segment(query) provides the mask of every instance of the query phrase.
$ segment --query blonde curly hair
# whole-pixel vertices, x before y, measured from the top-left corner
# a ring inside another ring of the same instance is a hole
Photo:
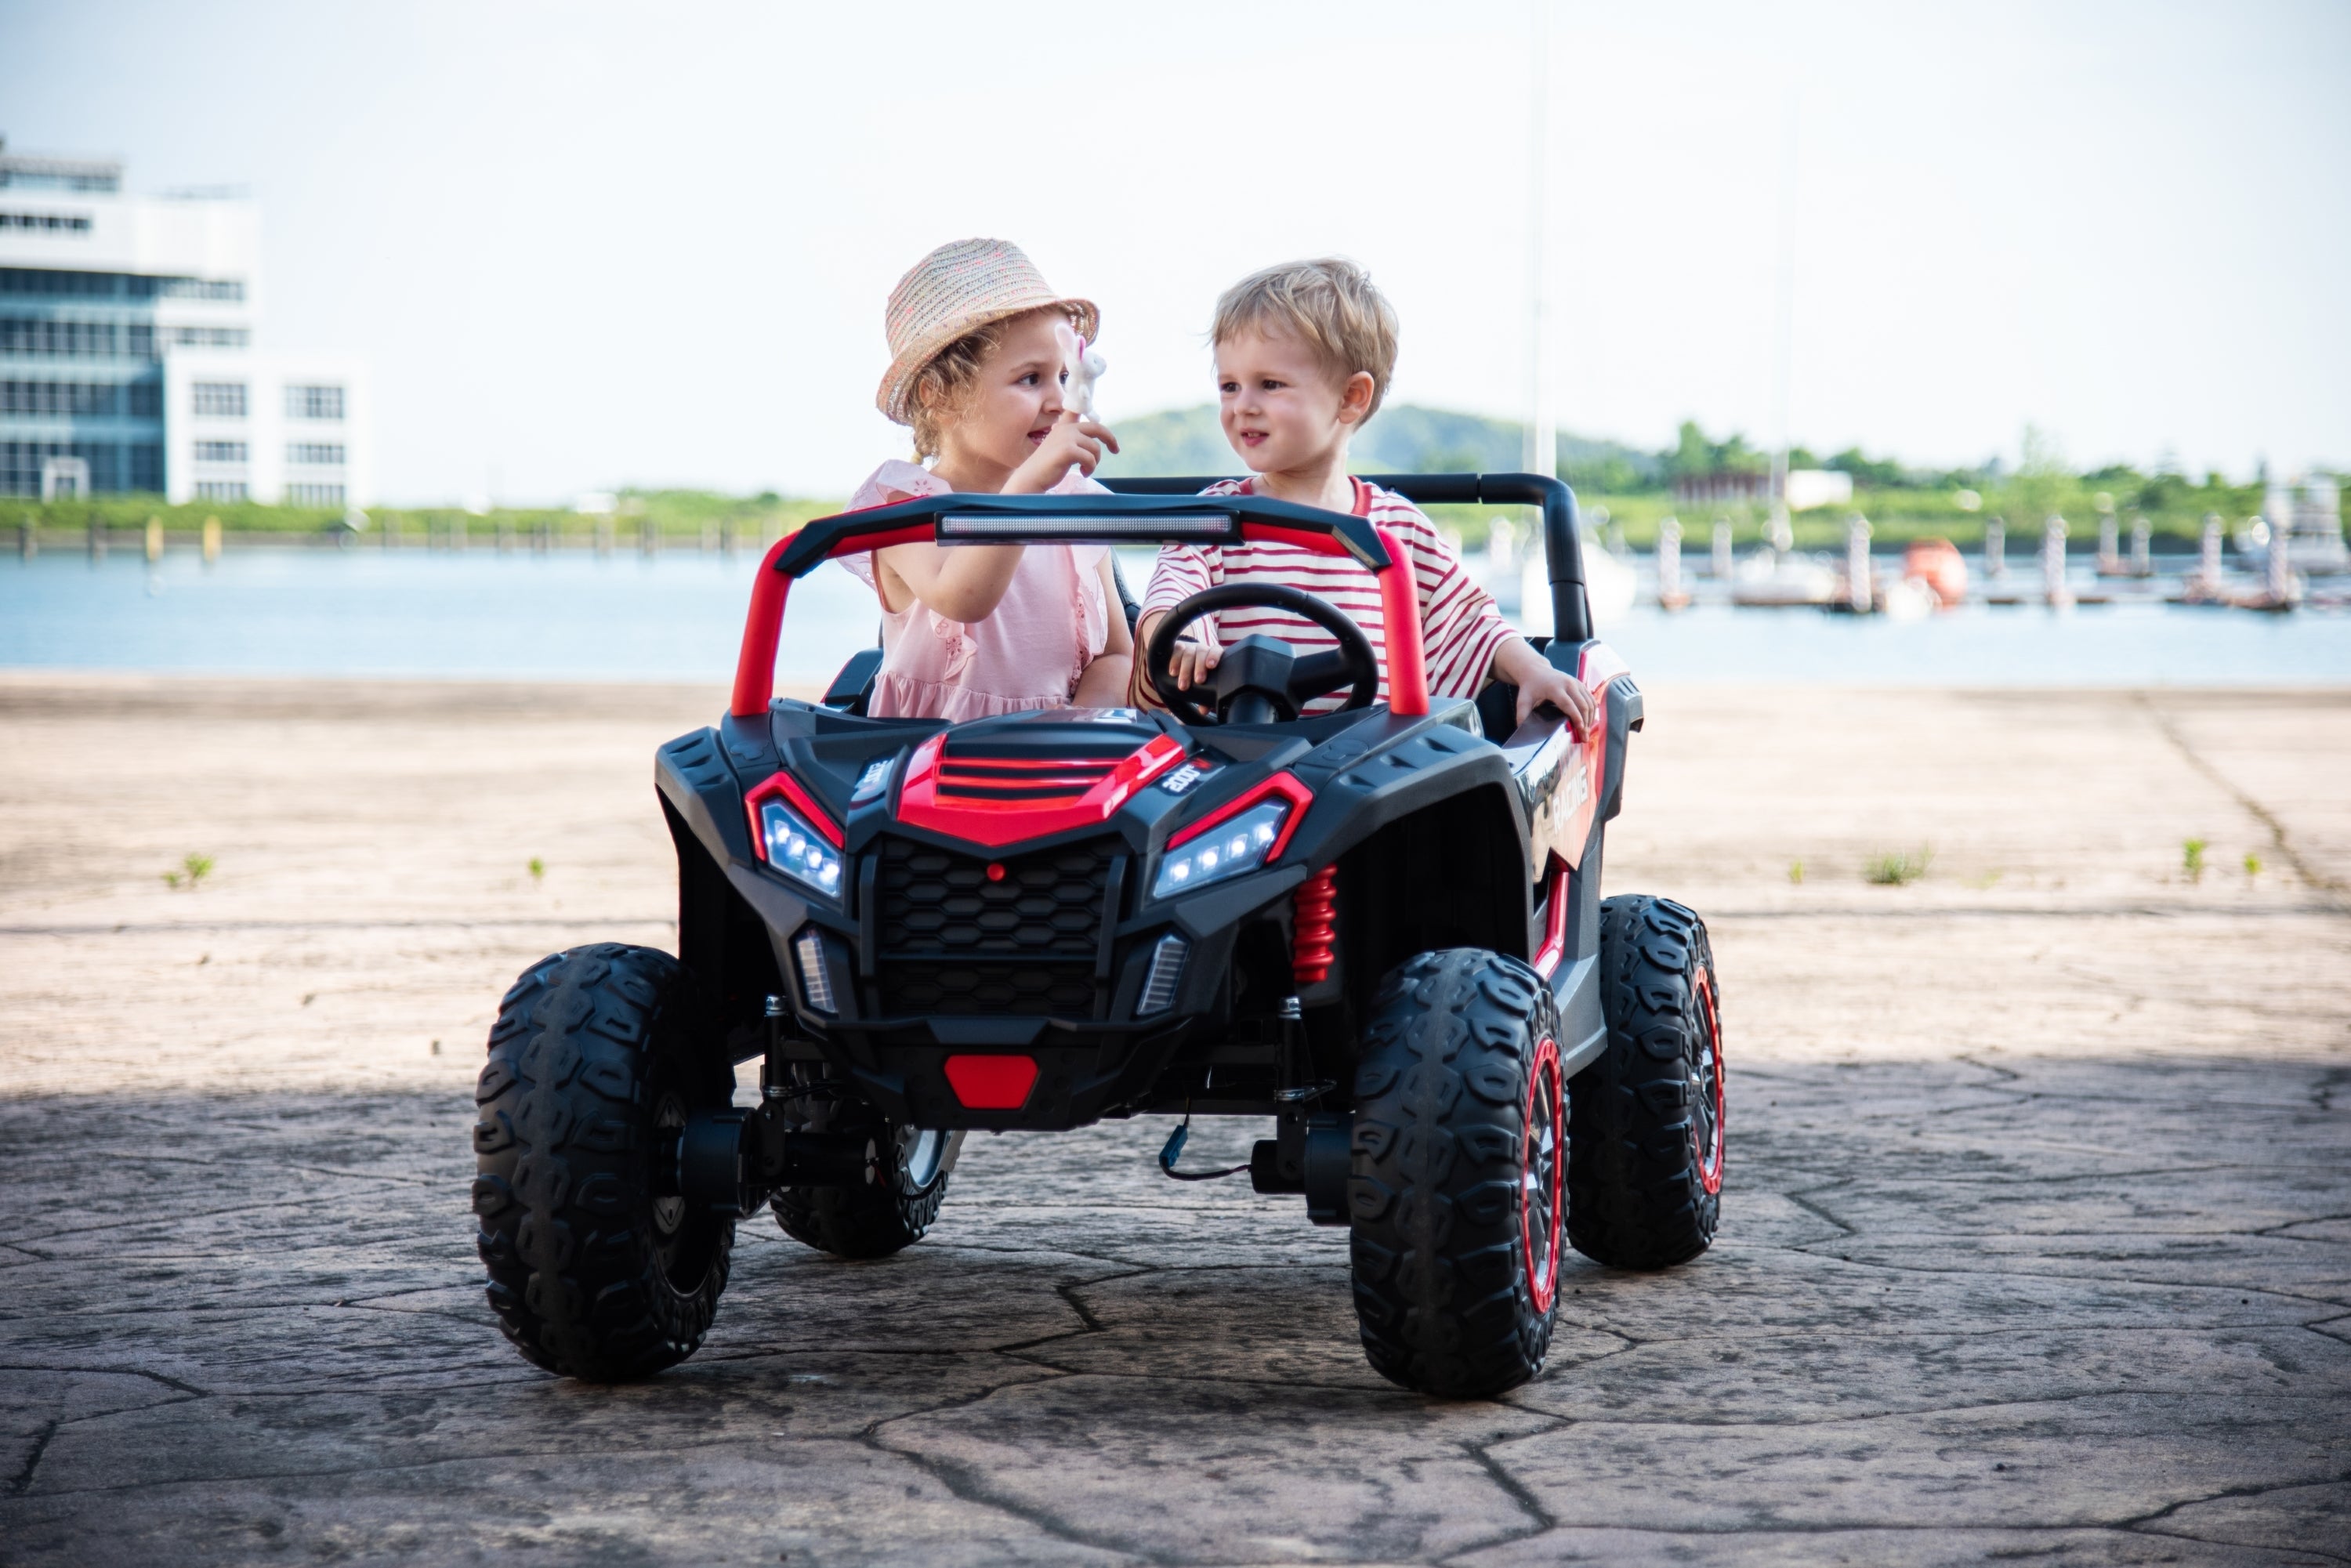
[[[981,371],[1016,325],[1040,314],[1071,314],[1059,307],[1049,306],[993,320],[954,340],[923,364],[912,379],[906,403],[917,460],[926,461],[938,455],[944,429],[968,411],[978,387]]]

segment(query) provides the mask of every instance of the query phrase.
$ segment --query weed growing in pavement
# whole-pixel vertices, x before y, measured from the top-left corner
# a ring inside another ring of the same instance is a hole
[[[2003,868],[1992,868],[1976,878],[1970,880],[1967,885],[1977,890],[1988,890],[1999,882],[2003,874]]]
[[[181,869],[162,873],[162,879],[170,889],[178,890],[183,887],[192,892],[214,869],[214,862],[210,856],[191,852],[183,858]]]
[[[2248,852],[2243,858],[2243,869],[2248,879],[2258,878],[2263,868],[2263,863],[2257,853]]]
[[[1804,879],[1804,862],[1801,858],[1790,862],[1787,873],[1788,881],[1792,884],[1802,884]]]
[[[1882,852],[1874,855],[1865,862],[1865,873],[1867,883],[1879,885],[1905,885],[1924,876],[1931,863],[1933,852],[1930,846],[1922,846],[1916,851],[1897,852]]]
[[[2185,840],[2182,848],[2183,867],[2191,881],[2199,882],[2205,867],[2204,857],[2208,842],[2200,839]]]
[[[545,873],[545,863],[540,857],[534,856],[528,862],[528,871],[535,884],[542,883]]]

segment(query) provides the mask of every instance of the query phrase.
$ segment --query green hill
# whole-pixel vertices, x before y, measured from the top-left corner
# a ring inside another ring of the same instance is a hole
[[[1514,422],[1413,405],[1394,405],[1376,414],[1352,449],[1352,465],[1361,472],[1517,471],[1522,466],[1522,427]],[[1214,404],[1122,420],[1116,426],[1123,451],[1102,465],[1104,476],[1238,475],[1243,468],[1222,434]],[[1659,471],[1659,457],[1616,444],[1562,434],[1558,439],[1558,470],[1573,481],[1617,489],[1654,482]]]

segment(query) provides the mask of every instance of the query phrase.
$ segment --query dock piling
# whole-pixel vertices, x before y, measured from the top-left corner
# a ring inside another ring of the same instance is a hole
[[[1728,517],[1717,517],[1713,525],[1710,571],[1718,580],[1727,581],[1733,576],[1734,558],[1734,538],[1732,523]]]
[[[2292,609],[2300,598],[2300,585],[2293,570],[2290,545],[2292,528],[2290,515],[2284,522],[2271,518],[2268,542],[2265,548],[2265,609],[2281,610]]]
[[[94,565],[103,561],[107,554],[108,541],[105,524],[94,516],[88,524],[88,552],[90,562]]]
[[[2062,516],[2052,514],[2045,522],[2042,556],[2044,598],[2052,610],[2071,609],[2074,599],[2066,581],[2066,551],[2067,524]]]
[[[20,559],[28,561],[36,558],[38,552],[38,530],[28,514],[20,522],[18,529],[18,540]]]
[[[151,517],[145,526],[144,549],[146,560],[152,564],[159,561],[163,551],[164,535],[162,522],[159,517]]]
[[[2005,560],[2005,525],[2003,517],[1996,515],[1989,518],[1985,526],[1982,546],[1983,569],[1987,579],[2004,579],[2007,571]]]
[[[217,563],[222,549],[222,527],[216,516],[208,516],[203,523],[201,549],[203,560],[208,566]]]
[[[1874,604],[1870,549],[1871,528],[1865,516],[1855,513],[1849,517],[1847,528],[1846,577],[1847,606],[1855,613],[1870,613]]]
[[[2130,576],[2145,579],[2153,576],[2151,555],[2152,528],[2148,520],[2143,514],[2134,517],[2131,533]]]
[[[1680,549],[1682,532],[1677,517],[1668,516],[1660,521],[1656,549],[1657,598],[1661,607],[1671,611],[1686,607],[1689,601],[1682,586]]]

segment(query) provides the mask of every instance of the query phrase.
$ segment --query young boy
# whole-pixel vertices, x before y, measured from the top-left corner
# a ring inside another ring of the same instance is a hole
[[[1418,587],[1427,687],[1432,696],[1472,696],[1490,679],[1515,685],[1520,723],[1542,703],[1558,708],[1581,737],[1594,720],[1594,699],[1580,681],[1555,669],[1506,622],[1427,517],[1404,497],[1350,476],[1346,465],[1349,439],[1380,407],[1397,352],[1395,314],[1360,267],[1326,258],[1270,267],[1240,281],[1219,298],[1211,332],[1224,433],[1254,477],[1212,486],[1209,494],[1248,493],[1368,517],[1400,539]],[[1381,701],[1386,700],[1386,646],[1376,577],[1358,562],[1285,544],[1249,542],[1230,547],[1163,546],[1144,602],[1134,645],[1145,648],[1162,618],[1186,597],[1221,582],[1274,582],[1318,594],[1361,625],[1381,662]],[[1337,646],[1328,632],[1288,612],[1246,606],[1194,622],[1204,640],[1179,643],[1172,664],[1178,685],[1187,690],[1217,665],[1219,643],[1259,632],[1283,639],[1306,655]],[[1136,701],[1158,706],[1138,655],[1134,676]],[[1308,713],[1331,712],[1343,704],[1344,693],[1308,703]]]

